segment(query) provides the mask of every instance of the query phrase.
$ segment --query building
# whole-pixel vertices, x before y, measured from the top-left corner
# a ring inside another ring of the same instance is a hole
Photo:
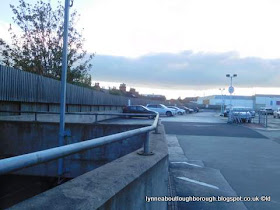
[[[129,93],[135,97],[139,97],[139,92],[137,92],[135,88],[130,88],[130,89]]]
[[[233,95],[232,98],[232,105],[235,106],[239,106],[250,107],[256,110],[262,109],[260,108],[263,107],[270,107],[274,109],[280,108],[280,95],[265,95],[257,94],[253,96],[239,96]],[[210,106],[219,106],[223,104],[228,105],[230,105],[230,96],[228,95],[220,96],[222,95],[214,95],[210,96],[200,97],[197,100],[197,104],[201,105]]]
[[[255,109],[260,109],[262,107],[270,107],[275,110],[278,108],[280,108],[280,95],[270,95],[256,94],[254,97],[254,105]]]
[[[96,90],[101,90],[100,85],[99,83],[94,83],[96,84],[92,87]]]
[[[122,83],[121,85],[120,83],[119,90],[125,93],[126,91],[126,84]]]
[[[156,100],[165,101],[166,99],[167,98],[163,95],[148,94],[143,94],[142,96],[146,97],[147,98],[152,100]]]

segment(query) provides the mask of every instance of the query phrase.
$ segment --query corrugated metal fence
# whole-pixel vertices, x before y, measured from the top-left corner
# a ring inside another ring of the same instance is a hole
[[[60,103],[60,81],[35,74],[12,68],[0,65],[0,101],[16,101],[20,102],[43,103]],[[117,96],[86,88],[70,84],[67,84],[67,90],[66,103],[69,104],[92,105],[112,105],[116,106],[121,105],[127,105],[129,98],[132,104],[140,104],[144,105],[148,103],[163,103],[159,101],[141,99],[137,98],[132,98],[121,96]]]

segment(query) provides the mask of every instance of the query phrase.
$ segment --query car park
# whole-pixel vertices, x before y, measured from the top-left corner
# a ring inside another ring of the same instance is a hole
[[[175,106],[167,106],[167,107],[175,110],[176,112],[176,114],[181,115],[185,114],[187,112],[183,109],[181,109]]]
[[[151,119],[155,118],[157,113],[153,111],[148,109],[147,107],[140,105],[130,105],[132,106],[127,106],[123,108],[123,113],[136,114],[129,117],[143,117],[143,115],[144,114],[149,114],[149,116],[144,116],[145,117],[147,117]]]
[[[148,104],[146,107],[150,110],[157,112],[161,115],[165,115],[169,117],[172,116],[174,116],[176,113],[177,112],[173,109],[169,108],[162,104],[156,104],[158,105],[152,104]]]

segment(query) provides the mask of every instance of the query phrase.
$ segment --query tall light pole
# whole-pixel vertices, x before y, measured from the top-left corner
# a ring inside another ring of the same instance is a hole
[[[59,146],[63,146],[64,144],[64,139],[66,134],[65,131],[65,118],[66,98],[66,90],[67,72],[67,68],[68,64],[67,59],[68,37],[69,16],[69,14],[70,0],[65,0],[64,15],[64,25],[63,42],[62,63],[61,83],[60,102],[60,118],[59,139]],[[63,158],[58,159],[58,174],[59,180],[63,173]],[[73,3],[73,0],[71,2],[71,7]]]
[[[219,88],[219,89],[221,92],[221,115],[223,115],[224,109],[224,103],[223,90],[224,92],[225,88]]]
[[[225,74],[227,75],[225,76],[230,78],[230,85],[228,89],[228,90],[230,94],[230,107],[228,121],[229,122],[231,123],[232,121],[232,93],[234,92],[234,88],[232,84],[232,81],[233,77],[237,77],[237,74],[229,75],[231,74]]]

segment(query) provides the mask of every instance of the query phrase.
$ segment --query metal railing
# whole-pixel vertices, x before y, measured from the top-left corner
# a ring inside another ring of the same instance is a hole
[[[152,153],[149,147],[150,142],[149,139],[149,132],[155,130],[155,133],[158,133],[159,115],[158,112],[152,125],[115,134],[103,137],[93,139],[85,141],[62,146],[40,151],[22,155],[17,156],[0,160],[0,175],[16,171],[25,168],[54,160],[91,149],[107,144],[115,142],[126,139],[130,137],[146,133],[146,137],[144,141],[143,151],[138,153],[142,155],[151,155]],[[124,116],[150,116],[150,114],[137,114],[109,113],[86,113],[90,115],[93,114]],[[28,111],[24,113],[32,113]],[[46,112],[38,112],[42,113],[46,114]]]
[[[268,115],[266,111],[259,111],[258,114],[258,123],[264,126],[265,127],[267,127],[268,121]]]

